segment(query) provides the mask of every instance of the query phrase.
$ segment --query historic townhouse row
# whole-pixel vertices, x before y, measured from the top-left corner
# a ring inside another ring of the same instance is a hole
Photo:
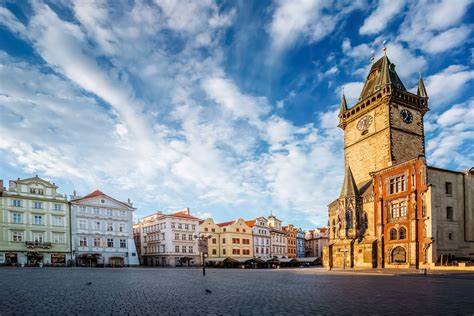
[[[58,193],[58,186],[36,176],[28,179],[9,181],[8,189],[4,188],[2,179],[0,182],[0,264],[37,266],[42,265],[84,265],[88,266],[103,265],[119,266],[130,265],[135,265],[139,263],[132,232],[133,214],[135,210],[131,202],[121,202],[99,191],[95,191],[85,196],[78,196],[74,192],[69,201],[66,195]]]

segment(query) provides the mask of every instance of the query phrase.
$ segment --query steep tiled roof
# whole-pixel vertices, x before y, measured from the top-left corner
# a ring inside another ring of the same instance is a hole
[[[245,222],[249,227],[253,227],[255,225],[256,221],[255,219],[253,220],[245,221]]]
[[[235,221],[235,220],[231,221],[230,221],[217,224],[217,225],[221,227],[226,226],[232,225]]]
[[[105,194],[99,190],[96,190],[91,193],[81,198],[86,198],[95,197],[102,196]]]
[[[364,99],[379,90],[383,88],[385,85],[390,84],[394,85],[398,90],[407,91],[395,70],[395,65],[392,63],[390,61],[386,55],[385,55],[373,64],[369,73],[366,80],[359,99],[360,100]]]
[[[172,213],[174,214],[169,214],[169,216],[176,217],[186,218],[191,219],[199,219],[195,217],[185,213],[181,211],[180,212]]]
[[[349,166],[348,164],[346,167],[345,175],[342,187],[341,189],[340,198],[352,196],[358,196],[358,190],[353,175]]]

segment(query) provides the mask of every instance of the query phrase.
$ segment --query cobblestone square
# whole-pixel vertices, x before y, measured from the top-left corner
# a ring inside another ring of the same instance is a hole
[[[0,268],[0,315],[21,314],[74,314],[78,315],[101,314],[235,314],[247,315],[276,314],[378,314],[472,314],[474,310],[474,275],[393,275],[370,273],[327,272],[321,269],[252,270],[208,269],[204,278],[200,269],[125,268],[121,269],[55,268]]]

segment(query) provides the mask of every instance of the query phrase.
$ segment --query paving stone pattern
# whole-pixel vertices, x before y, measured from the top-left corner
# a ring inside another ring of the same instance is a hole
[[[207,269],[207,274],[204,278],[200,269],[125,268],[121,269],[77,268],[0,268],[0,315],[49,314],[101,315],[136,314],[190,315],[194,314],[265,315],[365,314],[474,314],[474,275],[455,275],[451,276],[433,275],[407,275],[397,276],[349,273],[334,273],[316,269],[258,270]],[[207,288],[213,293],[206,293]]]

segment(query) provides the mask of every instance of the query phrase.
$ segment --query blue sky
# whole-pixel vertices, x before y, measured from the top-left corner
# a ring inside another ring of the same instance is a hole
[[[307,229],[327,224],[327,204],[337,197],[343,177],[342,131],[337,128],[337,115],[342,86],[351,107],[355,104],[370,66],[370,56],[380,57],[385,40],[389,58],[396,64],[398,73],[409,90],[414,91],[420,70],[425,79],[431,110],[425,117],[428,164],[462,171],[474,166],[473,17],[473,1],[326,1],[304,0],[282,1],[218,1],[206,0],[191,2],[179,0],[133,1],[59,1],[3,1],[0,8],[0,177],[5,180],[39,175],[58,184],[62,193],[86,194],[97,188],[119,199],[131,198],[141,217],[159,209],[166,212],[189,207],[194,215],[224,221],[240,217],[248,219],[272,212],[285,221]]]

